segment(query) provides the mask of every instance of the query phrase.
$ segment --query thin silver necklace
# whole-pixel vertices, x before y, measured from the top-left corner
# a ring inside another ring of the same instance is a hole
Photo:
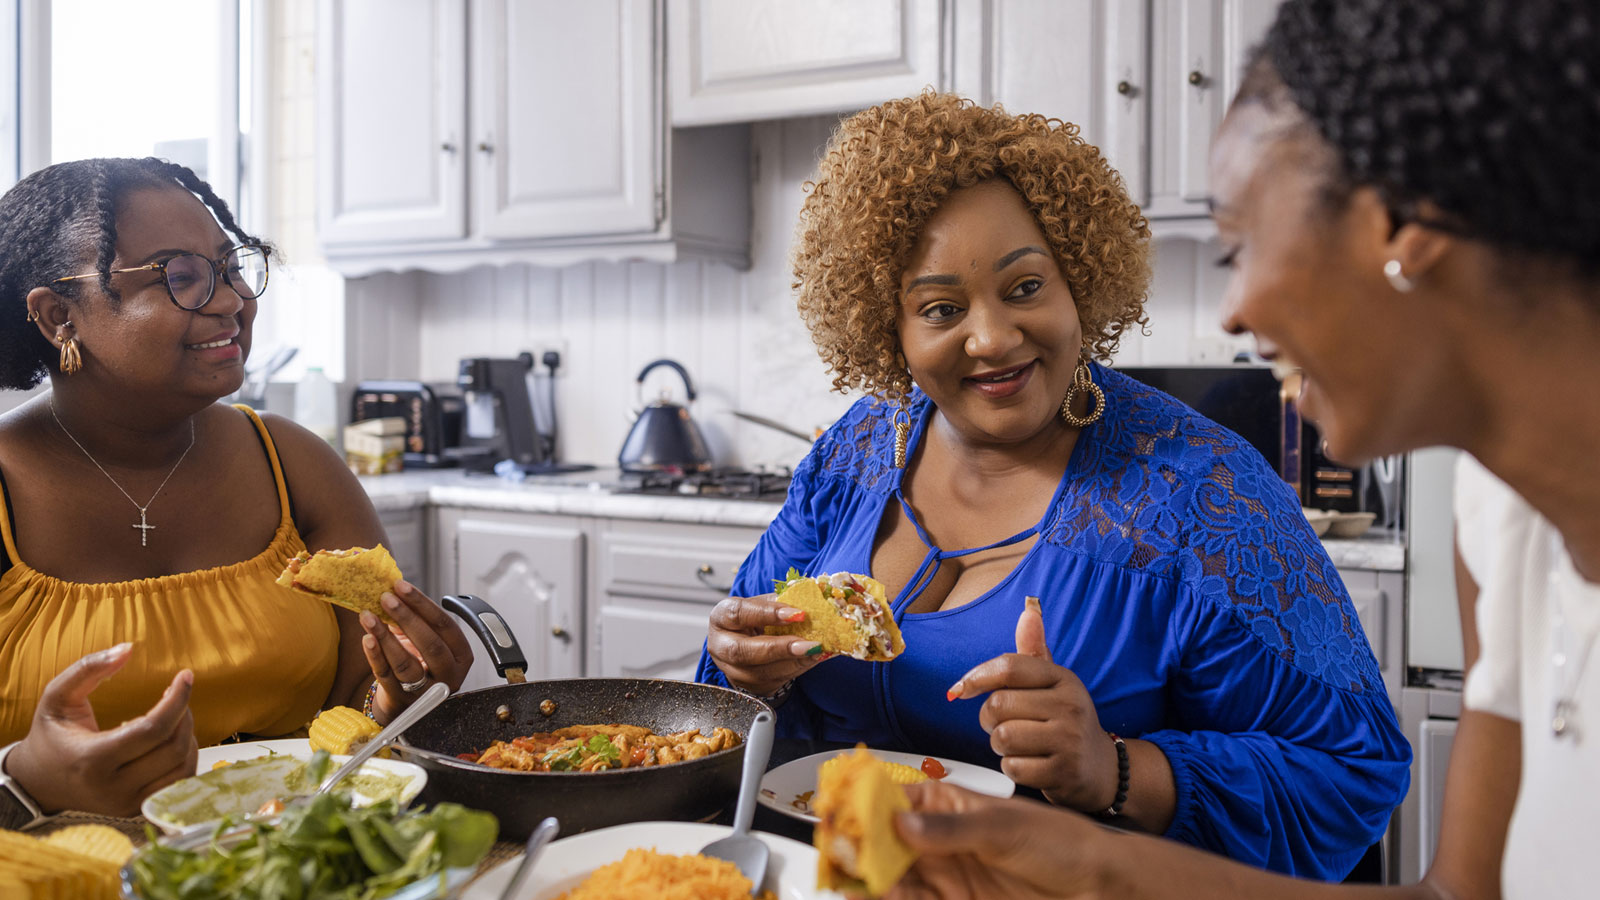
[[[84,454],[138,510],[140,515],[140,522],[130,527],[141,530],[141,547],[148,547],[148,532],[157,528],[147,523],[147,511],[149,507],[159,495],[195,444],[195,427],[193,417],[190,418],[191,432],[190,442],[161,484],[144,505],[138,503],[71,433],[60,419],[55,409],[52,396],[48,402],[53,417],[63,432]]]

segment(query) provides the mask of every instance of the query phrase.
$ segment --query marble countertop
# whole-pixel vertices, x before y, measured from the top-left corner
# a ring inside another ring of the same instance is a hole
[[[615,479],[615,472],[603,470],[516,482],[489,475],[465,473],[457,469],[414,470],[388,475],[359,478],[379,513],[408,509],[428,504],[504,511],[764,528],[772,522],[782,505],[778,502],[662,496],[613,493],[606,485]],[[1376,532],[1356,539],[1323,539],[1323,545],[1337,568],[1404,572],[1406,545],[1391,534]]]

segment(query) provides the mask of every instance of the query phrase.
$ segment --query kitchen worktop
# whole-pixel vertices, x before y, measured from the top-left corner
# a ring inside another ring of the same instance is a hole
[[[431,505],[505,511],[765,528],[779,512],[781,502],[613,493],[608,486],[617,478],[614,469],[513,482],[492,475],[463,473],[460,469],[420,470],[359,478],[380,513]],[[1397,572],[1405,569],[1405,544],[1391,534],[1375,532],[1357,539],[1323,539],[1323,545],[1337,568]]]

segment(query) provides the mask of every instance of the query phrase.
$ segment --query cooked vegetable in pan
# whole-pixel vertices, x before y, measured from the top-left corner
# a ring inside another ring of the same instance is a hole
[[[506,741],[496,741],[481,753],[462,754],[461,758],[491,767],[523,771],[554,772],[570,771],[585,772],[668,764],[699,758],[741,744],[741,736],[727,728],[715,727],[708,736],[697,730],[659,736],[645,727],[619,724],[573,725],[556,731],[536,733]]]

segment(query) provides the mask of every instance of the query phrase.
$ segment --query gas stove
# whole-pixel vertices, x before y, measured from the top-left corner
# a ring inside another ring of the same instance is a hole
[[[786,495],[792,472],[786,468],[748,470],[727,468],[695,473],[652,472],[648,473],[623,473],[615,489],[615,493],[667,496],[686,496],[716,499],[730,499],[781,502]]]

